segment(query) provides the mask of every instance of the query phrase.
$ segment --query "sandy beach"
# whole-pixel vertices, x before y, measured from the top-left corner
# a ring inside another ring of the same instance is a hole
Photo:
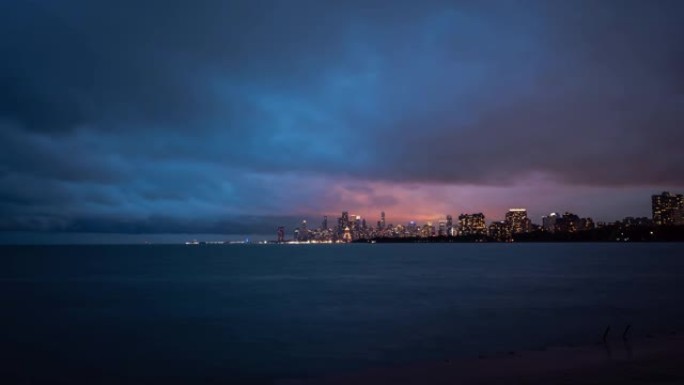
[[[448,384],[528,384],[532,385],[551,384],[684,384],[684,337],[675,335],[664,335],[655,337],[624,341],[618,338],[590,346],[574,347],[560,347],[531,351],[498,353],[493,355],[392,368],[381,368],[354,373],[341,374],[312,379],[286,380],[277,383],[280,385],[327,385],[360,384],[376,385],[383,384],[405,385]]]

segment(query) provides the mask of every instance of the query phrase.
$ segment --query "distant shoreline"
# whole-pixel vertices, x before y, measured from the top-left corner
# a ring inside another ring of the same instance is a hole
[[[636,242],[684,242],[684,226],[631,226],[627,227],[613,226],[606,226],[601,228],[572,232],[558,232],[536,231],[512,234],[507,239],[499,239],[486,235],[439,236],[427,237],[380,237],[354,240],[358,243],[479,243],[497,242],[502,243],[510,242],[531,243],[592,243],[596,242],[607,243]]]

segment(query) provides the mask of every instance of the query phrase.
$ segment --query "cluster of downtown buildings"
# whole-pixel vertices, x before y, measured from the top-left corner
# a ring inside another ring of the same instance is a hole
[[[542,225],[532,223],[525,208],[512,208],[506,213],[504,221],[497,221],[487,224],[483,213],[460,214],[456,219],[451,215],[446,215],[444,219],[420,225],[413,221],[403,224],[393,225],[386,222],[385,212],[380,213],[380,219],[374,224],[369,224],[366,219],[359,216],[350,216],[346,210],[331,224],[326,215],[319,226],[310,226],[305,219],[294,231],[291,239],[287,239],[285,227],[277,228],[277,243],[344,243],[360,241],[393,240],[401,240],[412,239],[428,241],[432,240],[452,240],[510,242],[517,238],[532,235],[559,236],[586,233],[603,228],[615,228],[624,238],[623,228],[646,228],[684,225],[684,196],[664,193],[652,196],[652,218],[641,218],[627,217],[620,221],[609,223],[600,222],[595,223],[591,217],[583,218],[568,212],[561,214],[553,213],[542,217]]]

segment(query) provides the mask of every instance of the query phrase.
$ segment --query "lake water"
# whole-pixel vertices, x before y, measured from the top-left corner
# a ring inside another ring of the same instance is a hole
[[[0,247],[0,331],[0,380],[3,384],[26,383],[226,383],[269,383],[276,379],[311,376],[353,370],[556,345],[592,343],[600,339],[607,324],[612,326],[611,338],[618,338],[627,324],[632,324],[632,334],[660,333],[684,328],[684,244],[356,244],[352,245],[244,245],[46,246]]]

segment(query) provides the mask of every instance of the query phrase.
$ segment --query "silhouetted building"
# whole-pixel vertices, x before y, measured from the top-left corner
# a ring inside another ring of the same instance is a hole
[[[361,229],[361,217],[357,215],[356,217],[355,215],[354,227],[354,231],[358,231],[357,232]]]
[[[300,235],[299,233],[300,239],[298,240],[303,241],[308,241],[309,239],[309,231],[307,227],[307,221],[305,220],[303,220],[301,225],[300,228]]]
[[[594,228],[595,226],[592,218],[581,218],[577,215],[569,212],[566,212],[559,216],[558,214],[552,213],[547,216],[542,217],[542,227],[544,231],[551,232],[573,233],[579,231],[590,230]]]
[[[337,233],[339,238],[342,238],[345,230],[345,228],[349,227],[350,224],[349,219],[349,215],[347,211],[343,211],[341,216],[338,220]]]
[[[593,220],[590,216],[585,218],[580,218],[580,220],[578,230],[580,231],[591,230],[595,228],[595,225]]]
[[[684,224],[684,198],[682,194],[674,195],[664,191],[661,195],[652,195],[652,217],[655,225],[677,225]]]
[[[565,212],[562,216],[558,222],[557,227],[558,227],[558,231],[563,232],[573,233],[578,231],[580,220],[579,216],[573,213]]]
[[[323,230],[327,230],[328,228],[328,220],[327,216],[324,216],[321,228]]]
[[[381,213],[380,226],[380,230],[382,230],[386,228],[386,218],[385,213],[383,210]]]
[[[447,234],[450,236],[456,235],[454,233],[453,219],[452,215],[447,215],[446,218],[446,222]]]
[[[277,230],[277,242],[280,243],[284,242],[285,233],[285,229],[283,226],[279,226]]]
[[[551,213],[547,216],[543,216],[542,219],[542,227],[544,231],[551,232],[556,232],[558,230],[557,226],[559,217],[558,216],[559,215],[555,213]]]
[[[645,217],[625,217],[622,221],[622,225],[626,227],[652,226],[654,222],[650,219]]]

